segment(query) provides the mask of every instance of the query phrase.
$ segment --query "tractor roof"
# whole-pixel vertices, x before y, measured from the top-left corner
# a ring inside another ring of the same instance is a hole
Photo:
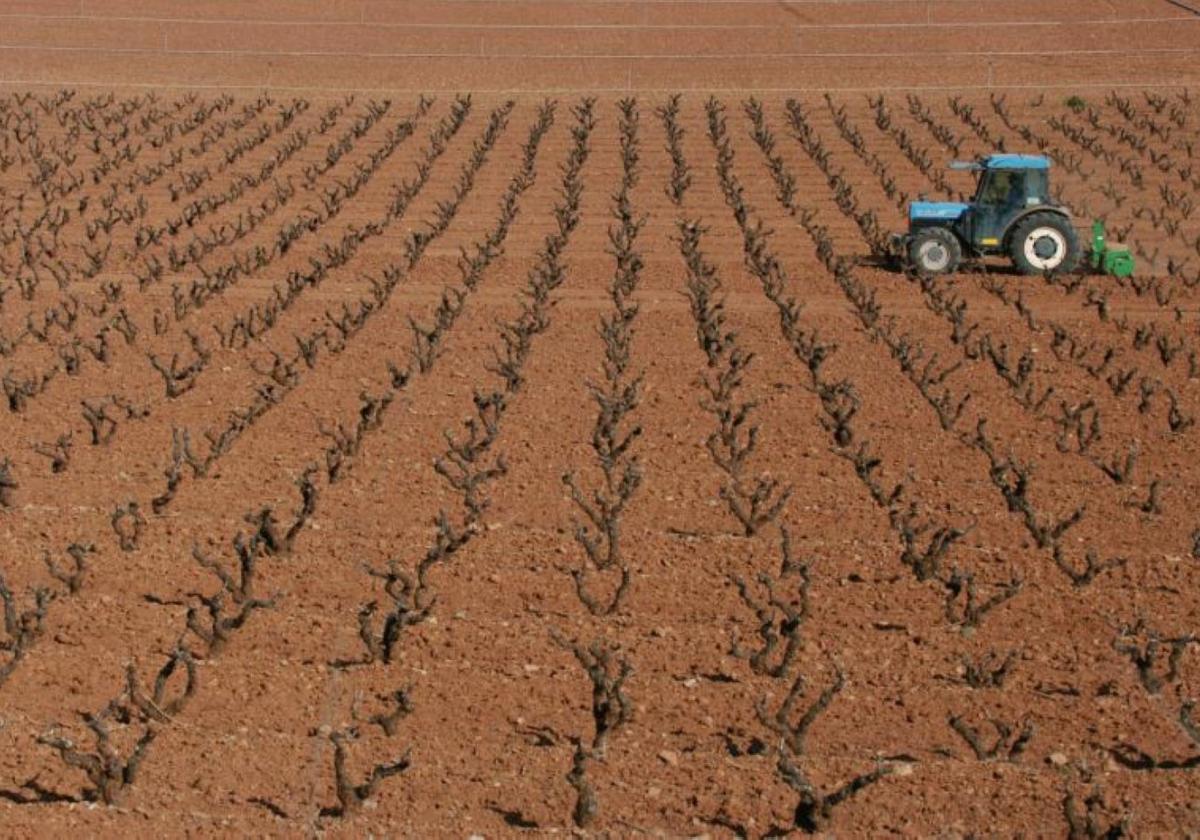
[[[1046,156],[1023,154],[994,154],[986,156],[982,156],[972,161],[952,161],[948,167],[953,170],[979,171],[984,170],[1047,170],[1050,166],[1050,161]]]
[[[986,169],[1026,169],[1045,170],[1049,168],[1050,162],[1047,157],[1040,155],[1016,154],[993,154],[982,159]]]

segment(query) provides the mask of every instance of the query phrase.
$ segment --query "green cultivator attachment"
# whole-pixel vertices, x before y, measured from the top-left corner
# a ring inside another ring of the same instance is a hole
[[[1091,257],[1093,270],[1114,277],[1129,277],[1134,271],[1134,259],[1128,248],[1124,246],[1107,242],[1103,222],[1095,220],[1092,227],[1092,250]]]

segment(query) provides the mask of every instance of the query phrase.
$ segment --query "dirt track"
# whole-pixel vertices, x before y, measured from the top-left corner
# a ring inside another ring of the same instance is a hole
[[[8,5],[2,77],[49,86],[1,99],[0,305],[0,573],[9,593],[0,653],[0,819],[8,835],[238,833],[484,837],[563,832],[764,837],[775,828],[842,835],[1068,835],[1071,820],[1148,836],[1197,833],[1200,538],[1198,428],[1200,344],[1195,100],[1181,90],[1192,54],[1121,61],[1122,78],[1176,86],[1103,91],[1113,59],[950,56],[998,50],[1027,19],[1030,49],[1051,50],[1067,20],[1081,50],[1115,45],[1094,4],[856,3],[433,3],[397,16],[391,3],[188,5],[189,23],[164,23],[176,5],[64,2]],[[1054,158],[1053,181],[1080,220],[1100,216],[1138,255],[1134,282],[1083,275],[1022,279],[995,262],[925,282],[882,267],[879,238],[903,225],[907,199],[953,197],[970,186],[944,160],[1033,147]],[[1104,3],[1105,18],[1172,18],[1136,25],[1121,46],[1192,49],[1193,16],[1168,3]],[[802,65],[806,88],[959,84],[961,91],[784,94]],[[90,85],[200,87],[197,97],[127,90],[110,97]],[[673,114],[669,94],[582,96],[625,86],[687,90]],[[930,37],[943,57],[917,64],[901,32]],[[564,89],[555,102],[490,93],[508,86]],[[1079,75],[1078,101],[1048,89],[1064,66]],[[878,52],[896,56],[761,58],[762,52]],[[278,89],[223,98],[205,85],[263,84]],[[363,51],[455,53],[456,58],[345,57]],[[728,65],[661,57],[667,49],[724,55]],[[404,93],[462,86],[485,92],[470,99]],[[599,532],[584,512],[623,499]],[[1047,90],[970,91],[1000,79]],[[584,53],[621,54],[574,73]],[[85,723],[102,710],[103,744]]]

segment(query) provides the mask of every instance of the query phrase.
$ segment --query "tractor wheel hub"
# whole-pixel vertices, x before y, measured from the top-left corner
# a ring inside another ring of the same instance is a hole
[[[1054,239],[1048,236],[1042,236],[1035,241],[1033,247],[1034,252],[1040,259],[1048,259],[1056,255],[1058,251],[1058,244]]]
[[[949,257],[947,250],[943,244],[935,241],[931,241],[922,244],[919,251],[921,259],[926,268],[933,270],[941,270],[947,264]]]
[[[1054,227],[1044,224],[1027,233],[1022,246],[1026,262],[1038,271],[1048,271],[1058,269],[1066,259],[1068,248],[1066,238],[1063,233]]]

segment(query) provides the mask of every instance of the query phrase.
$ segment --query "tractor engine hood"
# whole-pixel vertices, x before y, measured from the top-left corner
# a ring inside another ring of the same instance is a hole
[[[969,208],[969,204],[956,202],[945,202],[915,201],[910,204],[909,211],[910,221],[926,221],[949,222],[958,220]]]

